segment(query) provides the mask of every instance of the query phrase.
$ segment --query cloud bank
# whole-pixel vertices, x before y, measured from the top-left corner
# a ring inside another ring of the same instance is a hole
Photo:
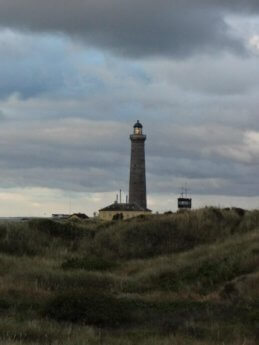
[[[13,201],[14,211],[20,210],[47,213],[67,210],[69,195],[73,195],[74,210],[97,210],[112,201],[120,188],[127,192],[128,187],[130,142],[128,137],[136,120],[142,120],[147,137],[147,182],[150,208],[164,210],[176,207],[175,200],[183,184],[187,183],[194,196],[194,205],[199,206],[207,203],[253,205],[258,200],[259,190],[257,184],[259,167],[258,72],[259,1],[175,0],[154,1],[140,0],[127,1],[111,0],[37,2],[30,0],[1,0],[0,6],[0,145],[1,208],[6,215]]]
[[[71,37],[78,38],[93,46],[108,50],[120,55],[134,57],[159,56],[170,56],[179,58],[202,53],[215,53],[219,51],[234,51],[238,53],[244,53],[245,48],[242,40],[233,33],[231,27],[226,20],[226,16],[233,14],[237,15],[255,13],[259,12],[258,1],[252,0],[245,1],[195,0],[190,1],[164,0],[160,1],[150,0],[133,0],[129,1],[109,0],[76,0],[72,2],[68,0],[57,0],[53,2],[40,2],[32,0],[2,0],[0,4],[0,25],[11,28],[27,30],[34,32],[47,32],[64,33]]]

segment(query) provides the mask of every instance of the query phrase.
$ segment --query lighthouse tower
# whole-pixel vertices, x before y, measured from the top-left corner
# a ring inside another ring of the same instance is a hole
[[[99,215],[100,219],[109,220],[120,220],[127,219],[144,215],[149,215],[153,212],[147,208],[146,193],[146,185],[145,162],[145,144],[146,136],[142,134],[143,127],[138,120],[134,127],[133,134],[130,135],[131,145],[131,156],[130,171],[129,194],[129,199],[126,203],[118,202],[118,198],[113,204],[99,210]]]
[[[131,157],[130,170],[129,193],[129,204],[135,204],[145,210],[147,209],[146,192],[146,184],[145,161],[145,145],[146,135],[143,135],[143,125],[138,121],[134,126],[134,130],[132,135],[130,135],[131,145]]]

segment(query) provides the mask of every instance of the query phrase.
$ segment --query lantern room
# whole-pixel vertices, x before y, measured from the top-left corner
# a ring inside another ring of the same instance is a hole
[[[137,122],[134,126],[134,135],[142,135],[142,131],[143,127],[141,123],[140,123],[138,119]]]

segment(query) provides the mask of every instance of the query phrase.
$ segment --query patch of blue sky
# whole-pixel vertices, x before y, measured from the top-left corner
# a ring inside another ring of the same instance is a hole
[[[152,78],[142,66],[141,64],[134,60],[130,60],[112,57],[110,60],[110,66],[114,71],[118,77],[119,78],[123,81],[124,80],[133,80],[141,84],[149,84],[152,82]],[[112,58],[112,63],[111,61]]]
[[[85,64],[97,66],[105,65],[106,61],[106,55],[108,55],[100,51],[86,46],[85,44],[80,46],[79,45],[75,45],[71,40],[69,44],[68,42],[69,50],[70,54],[74,56],[74,58],[77,62],[81,64]]]
[[[96,67],[105,68],[114,72],[122,77],[138,79],[148,83],[151,81],[151,78],[141,66],[138,62],[134,60],[117,57],[111,54],[106,51],[102,51],[97,49],[91,48],[84,44],[76,44],[71,41],[70,44],[70,54],[73,54],[74,61],[80,65],[86,65]]]
[[[29,39],[23,35],[18,34],[17,40],[14,39],[10,42],[6,41],[4,46],[0,47],[1,62],[0,67],[0,77],[1,81],[0,88],[0,98],[7,97],[13,94],[18,94],[22,98],[27,98],[34,97],[39,94],[53,90],[62,86],[63,78],[63,73],[65,65],[69,68],[69,66],[65,63],[62,52],[62,45],[60,41],[51,37],[40,37],[30,36]],[[24,47],[26,44],[26,52]]]
[[[95,65],[99,65],[104,63],[102,54],[88,49],[74,49],[69,40],[62,36],[37,35],[22,34],[5,30],[0,32],[0,42],[4,43],[0,49],[1,60],[0,69],[0,98],[4,98],[16,93],[22,98],[29,98],[44,95],[65,97],[69,96],[74,97],[78,97],[100,91],[104,86],[104,84],[98,75],[82,73],[84,66]]]
[[[151,75],[148,75],[148,73],[142,69],[139,65],[135,64],[134,64],[130,66],[129,70],[129,74],[135,79],[145,84],[149,84],[152,83],[152,79]]]
[[[86,100],[88,98],[97,94],[105,92],[107,89],[105,82],[97,76],[93,75],[82,74],[78,71],[74,69],[74,73],[64,75],[64,84],[62,88],[57,89],[53,96],[63,98],[63,97],[75,99],[82,99]]]

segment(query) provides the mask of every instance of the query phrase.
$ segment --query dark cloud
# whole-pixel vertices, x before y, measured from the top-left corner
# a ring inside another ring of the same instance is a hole
[[[37,186],[67,190],[82,191],[97,191],[116,190],[117,182],[122,186],[126,184],[122,177],[128,172],[129,157],[125,152],[125,147],[128,154],[129,147],[119,144],[122,140],[123,126],[112,122],[105,122],[101,123],[76,119],[68,119],[61,121],[33,121],[29,124],[17,121],[10,123],[6,122],[0,130],[1,136],[0,141],[1,175],[5,182],[5,187],[14,185],[20,187]]]
[[[126,192],[128,185],[130,142],[128,136],[131,131],[131,124],[126,125],[113,122],[98,122],[73,118],[64,120],[36,121],[24,124],[18,121],[14,123],[5,122],[0,131],[0,164],[1,178],[3,186],[56,188],[78,192],[96,192],[115,191],[122,187]],[[147,153],[147,163],[148,187],[149,193],[176,193],[186,180],[195,194],[250,195],[258,195],[259,191],[256,184],[259,161],[259,132],[253,131],[244,131],[221,126],[193,126],[161,125],[157,123],[148,130]]]
[[[17,34],[9,30],[2,30],[0,33],[0,54],[1,58],[0,73],[0,98],[6,98],[13,94],[17,94],[23,99],[34,97],[40,94],[52,92],[63,87],[65,83],[65,78],[69,75],[73,75],[73,68],[70,64],[66,62],[65,51],[65,46],[60,40],[46,36],[41,38],[27,35]]]
[[[187,64],[186,61],[178,61],[174,63],[172,61],[166,60],[161,63],[161,61],[150,61],[146,68],[157,78],[163,78],[168,84],[176,84],[184,90],[188,90],[194,93],[199,93],[205,96],[209,94],[222,96],[225,98],[232,95],[240,95],[248,93],[250,90],[259,86],[257,75],[258,63],[258,58],[250,58],[248,64],[246,59],[241,59],[231,55],[225,55],[220,58],[214,59],[208,59],[204,57],[190,59]]]
[[[64,32],[101,47],[132,56],[162,54],[177,57],[190,55],[199,52],[227,49],[238,50],[242,45],[231,35],[224,18],[230,14],[257,9],[255,3],[208,1],[182,1],[176,8],[177,1],[152,2],[134,1],[125,3],[112,1],[101,2],[63,1],[63,12],[54,5],[32,2],[8,2],[8,12],[5,1],[0,2],[0,19],[2,24],[39,32],[35,34],[7,30],[0,32],[0,53],[1,57],[0,74],[0,108],[5,116],[0,127],[0,176],[3,187],[23,188],[40,187],[86,193],[113,192],[121,188],[127,191],[128,186],[130,142],[128,136],[135,121],[139,118],[143,123],[147,138],[147,171],[149,195],[162,195],[179,192],[181,186],[187,182],[193,194],[231,196],[235,195],[250,196],[259,195],[257,184],[259,167],[258,80],[257,76],[258,56],[254,54],[245,59],[241,56],[231,54],[195,56],[189,59],[173,59],[166,57],[155,59],[125,59],[101,52],[79,44],[77,40],[69,40],[63,35],[41,34],[48,31]],[[249,29],[245,33],[248,40],[251,36]],[[20,3],[19,16],[15,14]],[[85,5],[89,11],[79,7]]]
[[[225,50],[240,52],[244,51],[242,41],[234,37],[229,26],[225,20],[226,14],[233,13],[241,14],[259,10],[258,1],[252,0],[244,1],[194,0],[190,1],[164,0],[160,1],[152,0],[133,0],[129,1],[107,0],[57,0],[53,2],[26,0],[2,0],[0,4],[0,25],[4,26],[41,32],[62,32],[79,38],[95,46],[108,49],[120,55],[139,57],[155,55],[164,55],[180,57],[202,52],[209,53]]]

